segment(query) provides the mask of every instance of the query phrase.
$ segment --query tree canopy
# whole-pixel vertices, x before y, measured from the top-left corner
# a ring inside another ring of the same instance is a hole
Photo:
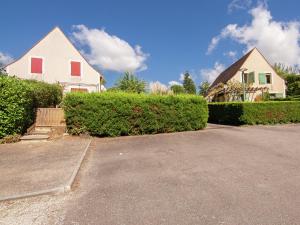
[[[199,94],[203,96],[206,96],[208,91],[210,87],[210,83],[207,81],[202,82],[199,86]]]
[[[184,74],[183,87],[186,93],[191,94],[196,94],[196,86],[192,78],[191,79],[191,74],[190,76],[189,72],[187,72]]]
[[[185,90],[182,85],[176,84],[172,85],[170,88],[173,92],[175,94],[180,94],[185,93]]]
[[[115,86],[116,89],[127,92],[137,93],[141,93],[146,91],[146,83],[145,81],[140,79],[136,76],[133,74],[129,72],[125,72],[123,76],[118,80]]]

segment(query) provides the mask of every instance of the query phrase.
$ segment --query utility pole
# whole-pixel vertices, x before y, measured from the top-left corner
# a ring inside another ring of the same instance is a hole
[[[242,68],[238,70],[242,72],[242,81],[243,95],[243,100],[242,98],[243,102],[244,102],[246,98],[245,82],[244,76],[245,72],[245,71],[249,70],[246,68]]]

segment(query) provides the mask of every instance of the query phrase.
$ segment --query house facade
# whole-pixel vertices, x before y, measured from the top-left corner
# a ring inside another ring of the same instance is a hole
[[[258,49],[254,48],[240,59],[220,74],[212,84],[208,96],[209,100],[216,101],[222,101],[226,100],[226,84],[233,83],[239,83],[244,85],[245,101],[255,101],[260,100],[264,93],[268,93],[271,98],[286,98],[286,89],[285,80],[279,76],[270,64]],[[217,92],[212,91],[220,84],[224,84],[225,88],[220,88]],[[241,95],[241,100],[243,97]]]
[[[103,77],[98,71],[93,68],[65,35],[60,28],[56,27],[21,57],[4,68],[8,75],[15,76],[24,79],[33,79],[50,83],[60,83],[64,88],[64,92],[100,92],[103,87],[101,88],[100,84]]]

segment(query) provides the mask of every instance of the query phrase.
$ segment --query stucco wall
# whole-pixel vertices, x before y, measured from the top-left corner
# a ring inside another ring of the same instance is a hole
[[[242,67],[243,68],[248,68],[247,72],[255,72],[255,83],[251,86],[256,87],[268,87],[269,89],[269,93],[274,93],[283,94],[284,98],[285,96],[285,81],[279,76],[276,73],[273,69],[259,52],[256,48],[252,53],[245,62]],[[259,84],[259,73],[271,73],[271,84],[265,84],[263,85]],[[236,74],[231,80],[242,82],[242,76],[240,71],[236,73]]]
[[[9,75],[15,75],[24,79],[35,79],[44,81],[50,83],[57,83],[55,82],[65,83],[66,87],[70,85],[75,86],[81,84],[87,85],[90,91],[95,91],[99,90],[100,74],[92,67],[85,60],[65,36],[59,28],[55,28],[51,32],[20,59],[5,68]],[[31,57],[36,57],[43,58],[43,74],[31,74]],[[75,61],[81,62],[81,77],[71,77],[71,69],[70,62]]]

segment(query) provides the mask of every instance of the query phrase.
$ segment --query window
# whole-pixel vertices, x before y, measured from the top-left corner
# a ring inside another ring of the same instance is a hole
[[[254,83],[255,83],[255,73],[253,72],[249,73],[244,73],[244,82],[249,84]]]
[[[259,73],[259,84],[271,84],[271,73]]]
[[[266,73],[266,82],[267,84],[271,84],[271,73]]]
[[[71,88],[71,92],[80,92],[87,93],[88,91],[88,89],[84,88]]]
[[[43,59],[41,58],[31,58],[31,73],[33,73],[42,74],[43,72]]]
[[[71,61],[71,76],[81,76],[81,63],[79,62]]]

